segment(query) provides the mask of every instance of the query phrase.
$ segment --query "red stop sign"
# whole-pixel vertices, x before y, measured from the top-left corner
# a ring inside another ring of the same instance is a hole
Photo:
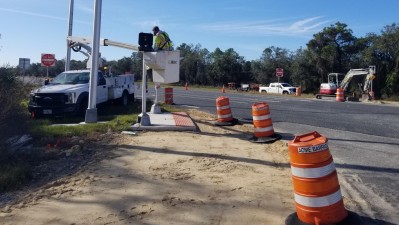
[[[41,62],[42,66],[44,66],[49,67],[54,65],[56,60],[55,59],[55,55],[53,54],[42,54],[41,58]]]
[[[283,69],[281,68],[276,68],[276,76],[279,77],[283,77]]]

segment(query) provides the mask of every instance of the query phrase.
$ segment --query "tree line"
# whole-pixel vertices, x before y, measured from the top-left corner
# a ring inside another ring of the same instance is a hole
[[[248,61],[232,48],[223,51],[218,47],[212,52],[198,44],[182,44],[176,48],[180,53],[182,58],[180,66],[180,81],[182,85],[186,83],[192,84],[214,86],[222,86],[230,82],[241,83],[254,83],[267,85],[268,83],[277,81],[275,74],[276,68],[284,68],[284,76],[280,81],[290,83],[295,86],[301,86],[303,91],[309,93],[317,93],[321,83],[327,81],[327,75],[332,72],[343,73],[355,68],[367,68],[371,65],[376,65],[376,77],[373,82],[373,89],[377,97],[390,98],[399,96],[399,26],[395,23],[385,26],[379,34],[370,33],[363,37],[355,37],[352,30],[344,23],[337,22],[314,34],[312,39],[307,43],[306,47],[291,51],[282,47],[270,46],[264,49],[260,58]],[[104,63],[115,73],[124,73],[128,71],[134,73],[140,80],[142,72],[142,54],[134,52],[131,56],[116,60],[108,61],[104,59]],[[49,68],[49,76],[54,76],[64,70],[64,60],[59,60],[55,66]],[[38,64],[32,64],[28,72],[30,74],[46,74],[45,68]],[[71,60],[71,69],[82,69],[86,67],[86,61],[79,61]],[[351,84],[351,90],[358,89],[356,84]],[[354,79],[353,83],[362,81]]]

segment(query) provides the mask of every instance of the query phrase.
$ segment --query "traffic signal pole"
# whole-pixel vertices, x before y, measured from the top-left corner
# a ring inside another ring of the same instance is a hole
[[[147,71],[145,62],[144,57],[145,52],[143,52],[143,67],[142,86],[142,110],[141,115],[140,113],[138,117],[139,119],[139,124],[142,126],[147,126],[151,125],[150,118],[148,114],[146,112],[146,102],[147,98],[146,94],[147,80]]]
[[[93,33],[92,52],[90,60],[91,60],[91,70],[90,74],[89,93],[88,109],[86,110],[85,123],[93,123],[97,122],[97,114],[96,101],[97,91],[98,69],[99,51],[100,39],[101,17],[102,0],[94,0],[94,4],[95,6],[94,10],[93,29]]]

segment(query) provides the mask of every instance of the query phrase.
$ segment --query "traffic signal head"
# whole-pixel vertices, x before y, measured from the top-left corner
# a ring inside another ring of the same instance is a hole
[[[150,33],[139,33],[139,51],[141,51],[148,52],[153,51],[152,44],[153,46],[153,35]]]

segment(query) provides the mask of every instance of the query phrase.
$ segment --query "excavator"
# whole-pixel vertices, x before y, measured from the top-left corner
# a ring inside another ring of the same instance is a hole
[[[320,93],[316,95],[316,99],[320,99],[323,97],[335,97],[336,95],[337,88],[341,88],[345,92],[347,91],[350,81],[356,76],[366,76],[362,85],[358,85],[363,87],[361,87],[362,96],[362,100],[371,100],[372,96],[370,94],[372,85],[372,81],[375,77],[375,70],[376,72],[375,66],[369,66],[369,69],[352,69],[347,72],[345,76],[340,73],[330,73],[328,76],[328,83],[322,83],[320,87]]]

